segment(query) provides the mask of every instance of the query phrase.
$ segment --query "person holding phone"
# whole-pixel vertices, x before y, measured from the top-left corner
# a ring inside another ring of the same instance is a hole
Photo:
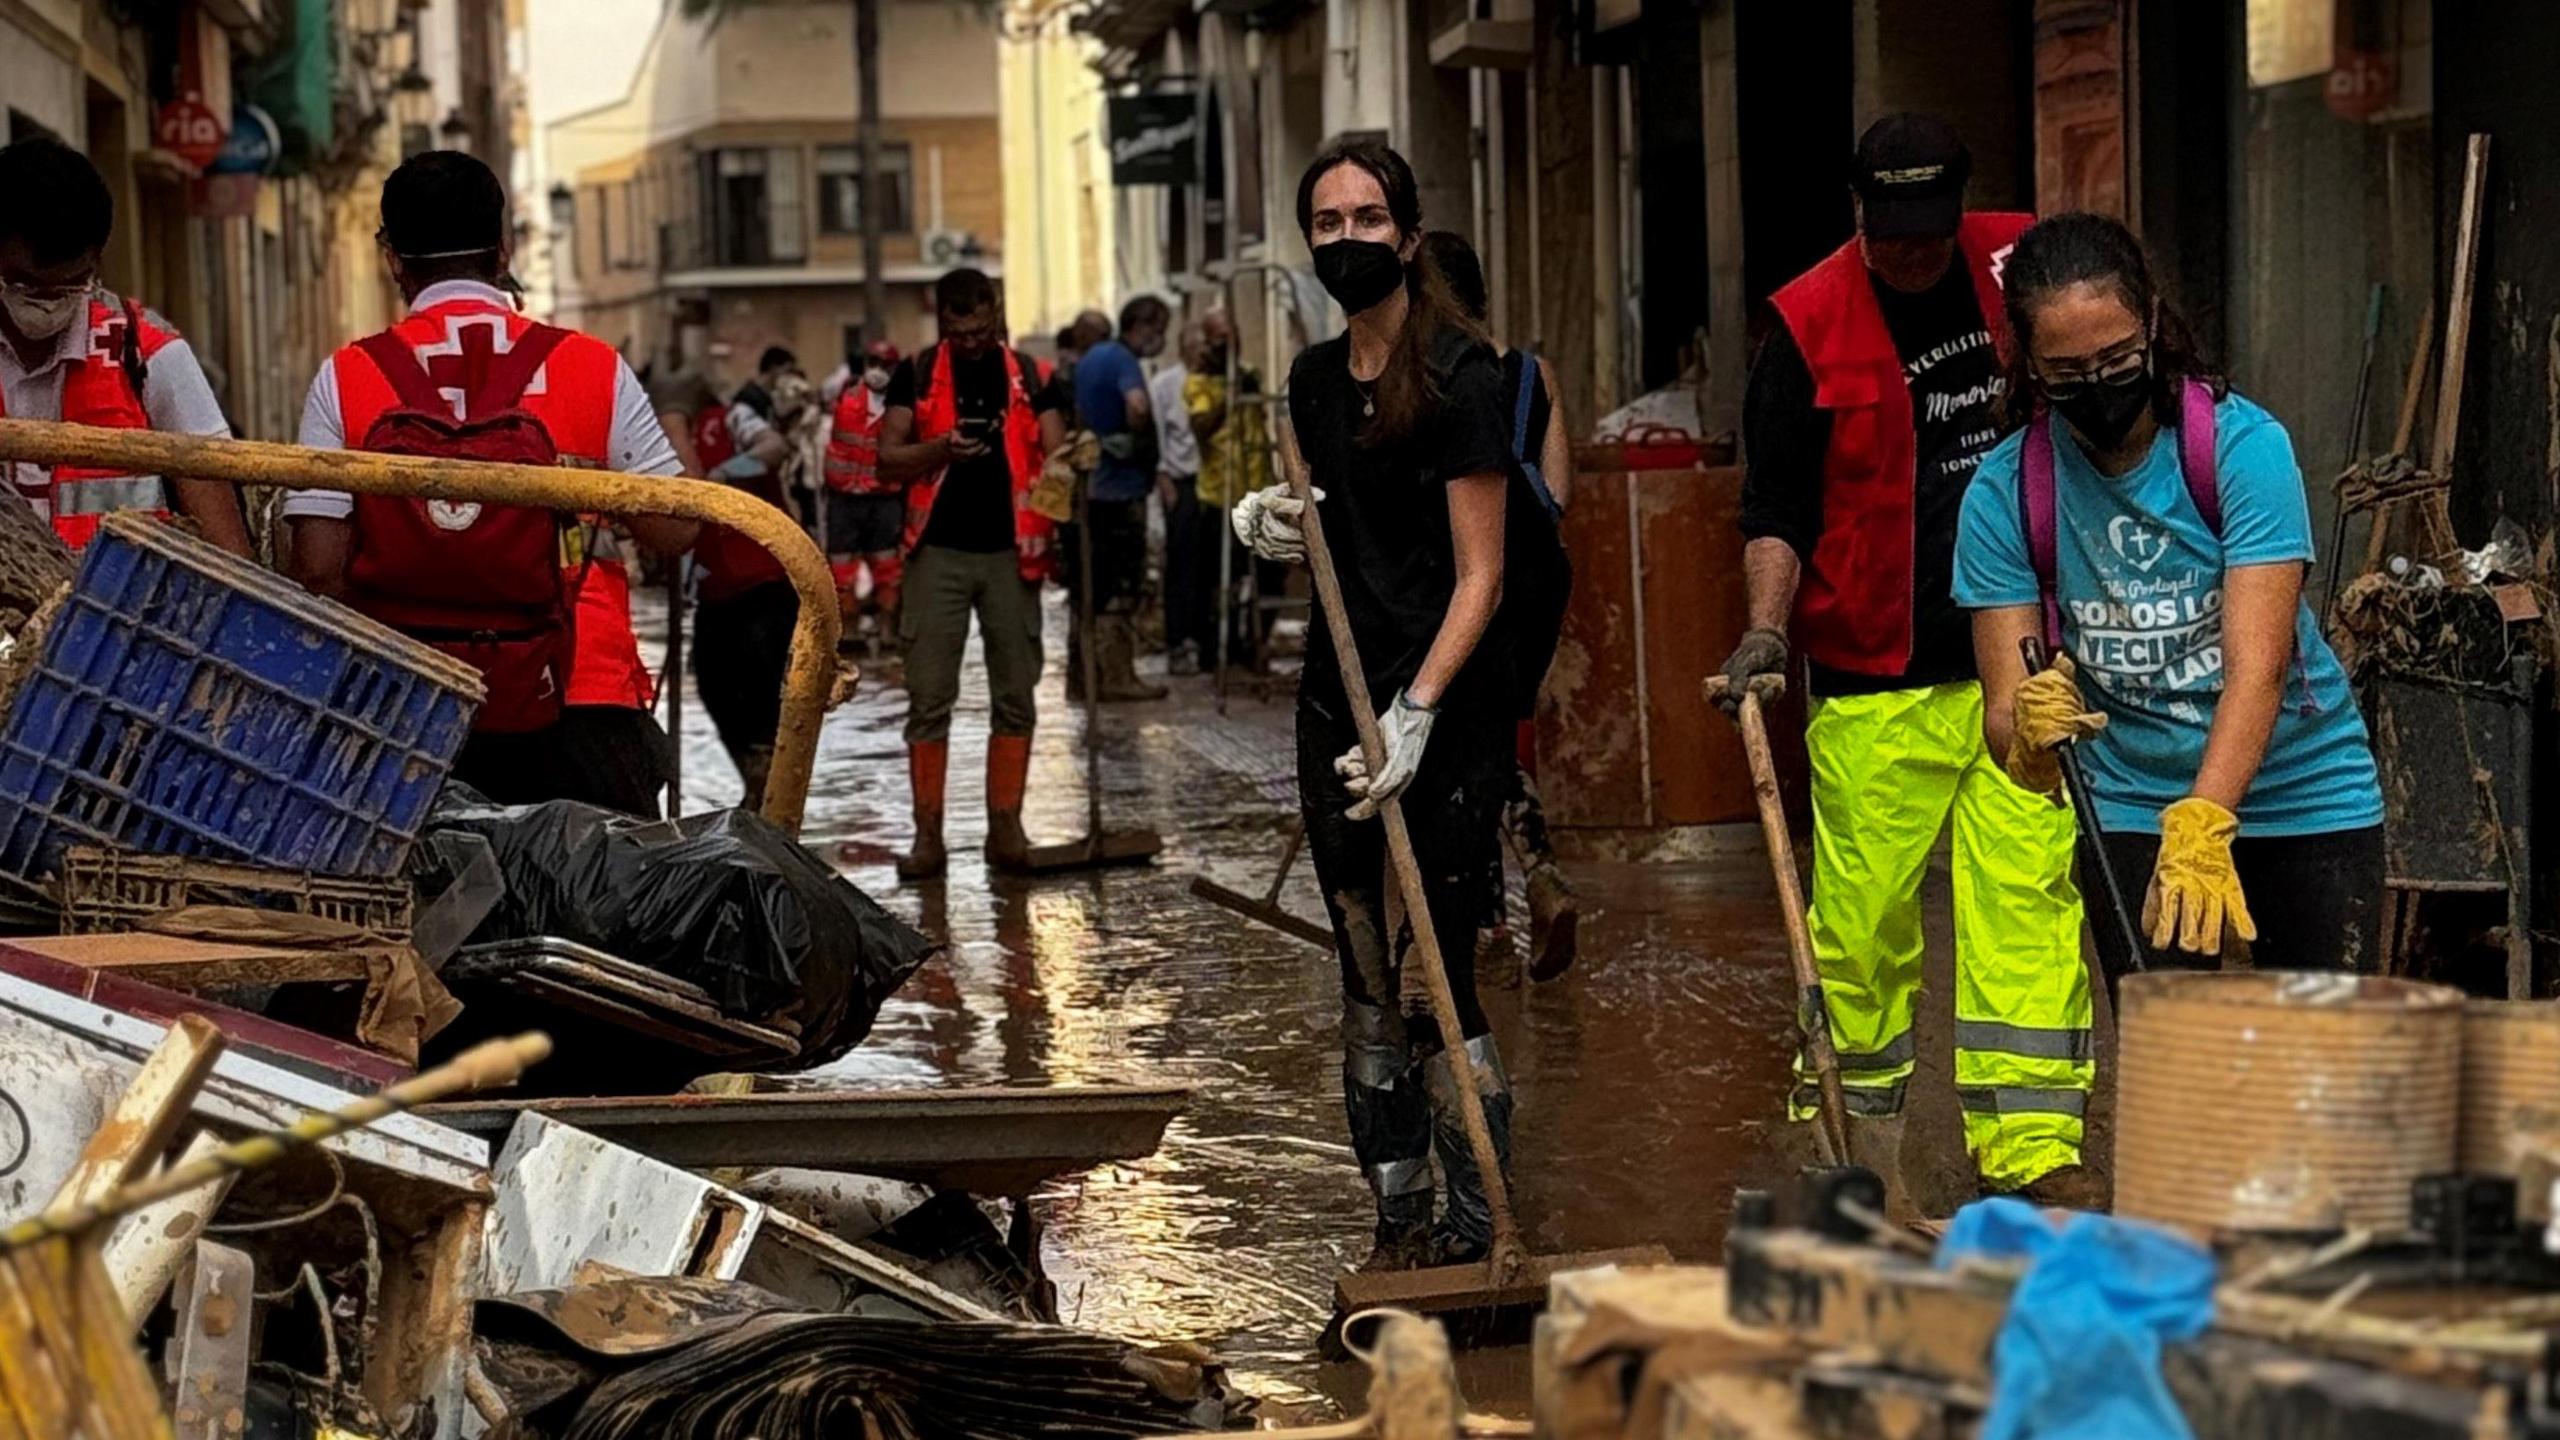
[[[986,777],[988,816],[985,855],[998,868],[1017,868],[1027,856],[1021,817],[1036,713],[1034,694],[1043,663],[1040,586],[1054,575],[1057,550],[1052,523],[1024,503],[1048,452],[1064,439],[1065,421],[1031,358],[1002,344],[1004,313],[993,281],[981,271],[967,267],[945,275],[935,286],[940,340],[897,368],[888,383],[878,445],[879,474],[906,493],[905,588],[898,622],[910,705],[906,723],[916,843],[897,863],[901,879],[920,880],[941,876],[947,862],[942,829],[949,732],[972,615],[984,638],[992,710]]]

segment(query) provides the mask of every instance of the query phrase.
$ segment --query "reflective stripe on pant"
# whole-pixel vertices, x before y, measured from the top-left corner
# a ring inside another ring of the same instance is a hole
[[[1913,1017],[1924,951],[1920,889],[1931,852],[1952,818],[1956,992],[1955,1079],[1964,1105],[1966,1140],[1986,1181],[2012,1187],[2079,1160],[2091,1062],[2092,1007],[2081,952],[2082,908],[2072,877],[2073,821],[2068,811],[2016,787],[1986,750],[1979,686],[1964,683],[1818,701],[1808,728],[1815,826],[1810,927],[1853,1114],[1895,1114],[1915,1060]],[[1810,1118],[1808,1087],[1799,1087],[1792,1114]]]

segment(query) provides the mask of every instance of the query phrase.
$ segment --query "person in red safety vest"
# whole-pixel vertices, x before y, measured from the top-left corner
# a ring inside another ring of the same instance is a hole
[[[1806,668],[1815,844],[1809,923],[1844,1081],[1857,1162],[1894,1177],[1904,1090],[1915,1068],[1914,1013],[1924,954],[1920,883],[1952,818],[1956,979],[1955,1072],[1969,1147],[1986,1187],[2070,1205],[2090,1198],[2080,1151],[2093,1072],[2092,1007],[2081,955],[2082,906],[2072,876],[2072,813],[2016,785],[1988,746],[1970,619],[1953,598],[1957,517],[1977,465],[1999,437],[2007,335],[2000,284],[2003,265],[2032,216],[1963,210],[1970,154],[1949,124],[1906,113],[1878,120],[1859,141],[1852,170],[1859,234],[1772,298],[1778,318],[1746,383],[1743,512],[1749,627],[1724,669],[1737,695],[1754,677],[1786,674],[1800,649]],[[1800,1062],[1793,1118],[1811,1120],[1816,1096]]]
[[[452,774],[501,804],[573,799],[641,817],[656,818],[671,752],[652,712],[655,685],[632,632],[623,531],[658,553],[679,554],[696,540],[697,524],[660,517],[576,517],[528,507],[302,491],[287,499],[296,580],[480,666],[490,691]],[[507,195],[485,163],[457,151],[412,156],[384,183],[379,244],[410,311],[398,326],[338,351],[314,377],[300,429],[302,445],[561,464],[648,475],[679,475],[684,467],[631,367],[604,341],[531,321],[501,286],[510,258]]]
[[[889,384],[903,357],[896,346],[883,340],[866,345],[857,382],[848,384],[836,402],[824,461],[827,551],[838,578],[839,595],[849,641],[860,616],[852,580],[856,563],[868,566],[873,580],[869,604],[875,636],[894,635],[903,578],[902,540],[905,504],[901,486],[881,477],[878,461],[878,436]]]
[[[1047,452],[1064,441],[1065,423],[1029,358],[1005,345],[1002,307],[992,279],[972,267],[946,273],[935,285],[939,340],[894,371],[877,442],[882,479],[905,488],[905,578],[899,625],[910,702],[906,726],[916,833],[915,847],[897,861],[900,878],[917,881],[942,874],[947,859],[942,832],[949,731],[973,614],[984,642],[991,710],[986,777],[988,824],[984,853],[998,869],[1021,867],[1029,850],[1021,819],[1043,655],[1040,587],[1055,571],[1053,526],[1026,503]]]
[[[168,322],[134,300],[113,295],[97,284],[97,268],[113,222],[113,197],[88,157],[50,138],[32,136],[0,150],[0,318],[0,416],[228,439],[232,430],[192,349]],[[15,492],[75,551],[87,544],[108,512],[182,513],[209,541],[244,557],[252,551],[236,490],[229,483],[13,462],[6,465]]]

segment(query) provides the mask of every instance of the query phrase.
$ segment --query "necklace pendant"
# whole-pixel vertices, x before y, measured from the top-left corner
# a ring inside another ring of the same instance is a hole
[[[1375,409],[1374,402],[1364,398],[1363,407],[1363,411],[1364,417],[1374,417],[1375,413]]]

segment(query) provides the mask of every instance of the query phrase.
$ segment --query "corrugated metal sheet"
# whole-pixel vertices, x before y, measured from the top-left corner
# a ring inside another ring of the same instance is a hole
[[[2448,988],[2330,973],[2155,973],[2130,978],[2123,987],[2116,1190],[2117,1213],[2204,1231],[2321,1231],[2361,1226],[2388,1235],[2409,1230],[2413,1181],[2454,1168],[2462,1036],[2462,997]]]
[[[2545,1001],[2472,1001],[2463,1010],[2461,1121],[2458,1145],[2458,1168],[2467,1172],[2519,1176],[2520,1166],[2507,1141],[2519,1112],[2529,1107],[2560,1115],[2560,1003]],[[2549,1218],[2549,1192],[2527,1189],[2519,1194],[2519,1210],[2530,1219]]]

